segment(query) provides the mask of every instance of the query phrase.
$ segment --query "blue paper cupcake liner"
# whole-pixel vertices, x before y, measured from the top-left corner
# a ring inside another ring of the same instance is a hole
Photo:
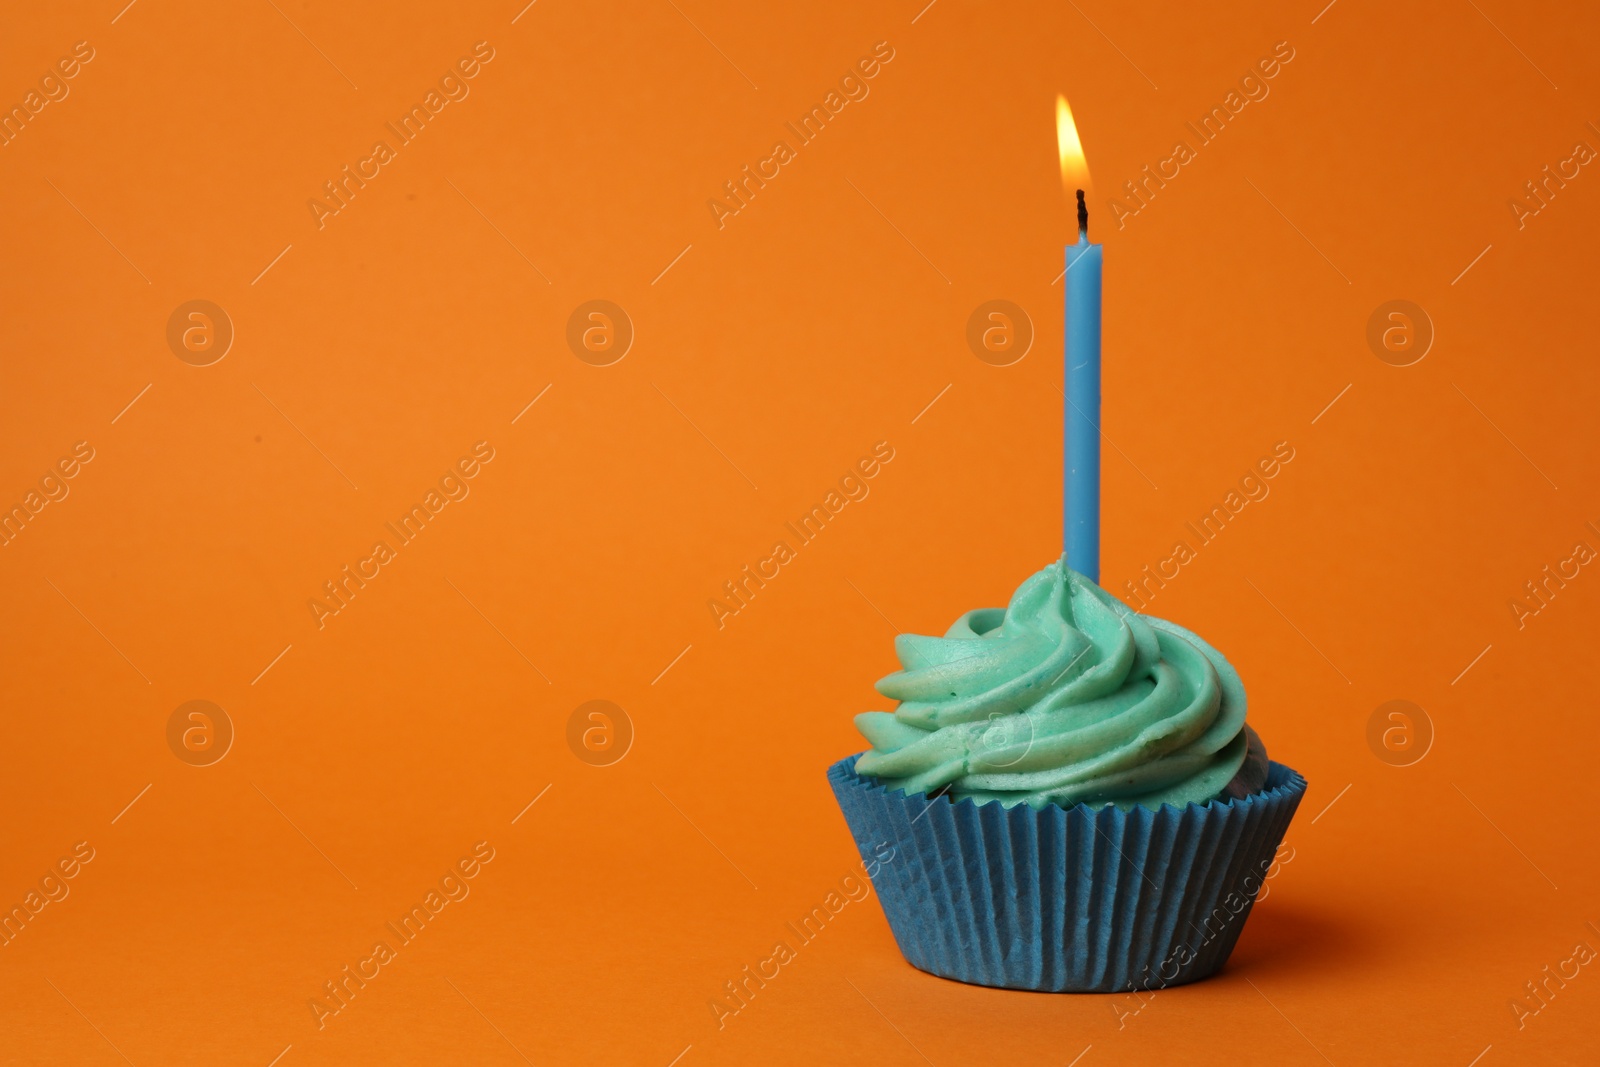
[[[1226,963],[1307,785],[1302,775],[1273,761],[1264,788],[1248,797],[1158,810],[1047,806],[1040,809],[893,791],[855,773],[853,755],[829,768],[829,780],[864,861],[877,870],[871,879],[900,949],[909,963],[927,972],[968,983],[1039,991],[1110,992],[1161,988],[1208,978]],[[894,847],[893,861],[881,862],[883,842]]]

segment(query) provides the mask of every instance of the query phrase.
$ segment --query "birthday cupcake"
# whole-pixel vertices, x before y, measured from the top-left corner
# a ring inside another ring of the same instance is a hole
[[[893,845],[895,861],[876,865],[875,886],[901,952],[917,968],[964,982],[1033,990],[1107,992],[1158,988],[1202,979],[1222,968],[1235,943],[1306,786],[1300,774],[1268,759],[1260,739],[1245,722],[1246,698],[1238,673],[1209,643],[1175,624],[1135,613],[1082,575],[1057,562],[1030,577],[1015,591],[1007,608],[967,611],[940,637],[900,635],[895,644],[902,669],[879,681],[878,692],[900,702],[893,712],[866,712],[854,720],[871,748],[830,767],[829,780],[864,860]]]

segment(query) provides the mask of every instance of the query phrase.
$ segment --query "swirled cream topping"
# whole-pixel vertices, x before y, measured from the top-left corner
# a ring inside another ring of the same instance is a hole
[[[895,639],[901,669],[878,681],[879,693],[900,702],[895,711],[860,713],[855,723],[872,747],[857,760],[856,771],[892,789],[1016,805],[1181,805],[1254,791],[1265,777],[1265,751],[1245,724],[1246,698],[1240,678],[1229,663],[1202,639],[1170,622],[1137,614],[1061,561],[1031,576],[1015,591],[1007,609],[979,609],[961,615],[942,638],[903,634]]]

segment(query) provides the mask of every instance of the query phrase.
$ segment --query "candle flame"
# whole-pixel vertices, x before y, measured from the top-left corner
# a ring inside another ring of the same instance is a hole
[[[1075,189],[1086,188],[1090,185],[1090,176],[1085,156],[1071,110],[1064,95],[1058,94],[1056,109],[1059,157],[1063,186],[1070,196]]]

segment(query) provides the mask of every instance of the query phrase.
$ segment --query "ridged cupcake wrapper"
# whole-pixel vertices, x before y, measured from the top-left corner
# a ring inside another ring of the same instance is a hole
[[[1307,785],[1297,771],[1273,762],[1263,789],[1247,798],[1157,809],[1014,807],[891,791],[854,773],[855,755],[832,765],[828,778],[874,884],[897,943],[908,962],[924,971],[972,984],[1044,991],[1110,992],[1160,988],[1208,978],[1226,963]],[[882,844],[894,847],[893,859],[883,862]]]

